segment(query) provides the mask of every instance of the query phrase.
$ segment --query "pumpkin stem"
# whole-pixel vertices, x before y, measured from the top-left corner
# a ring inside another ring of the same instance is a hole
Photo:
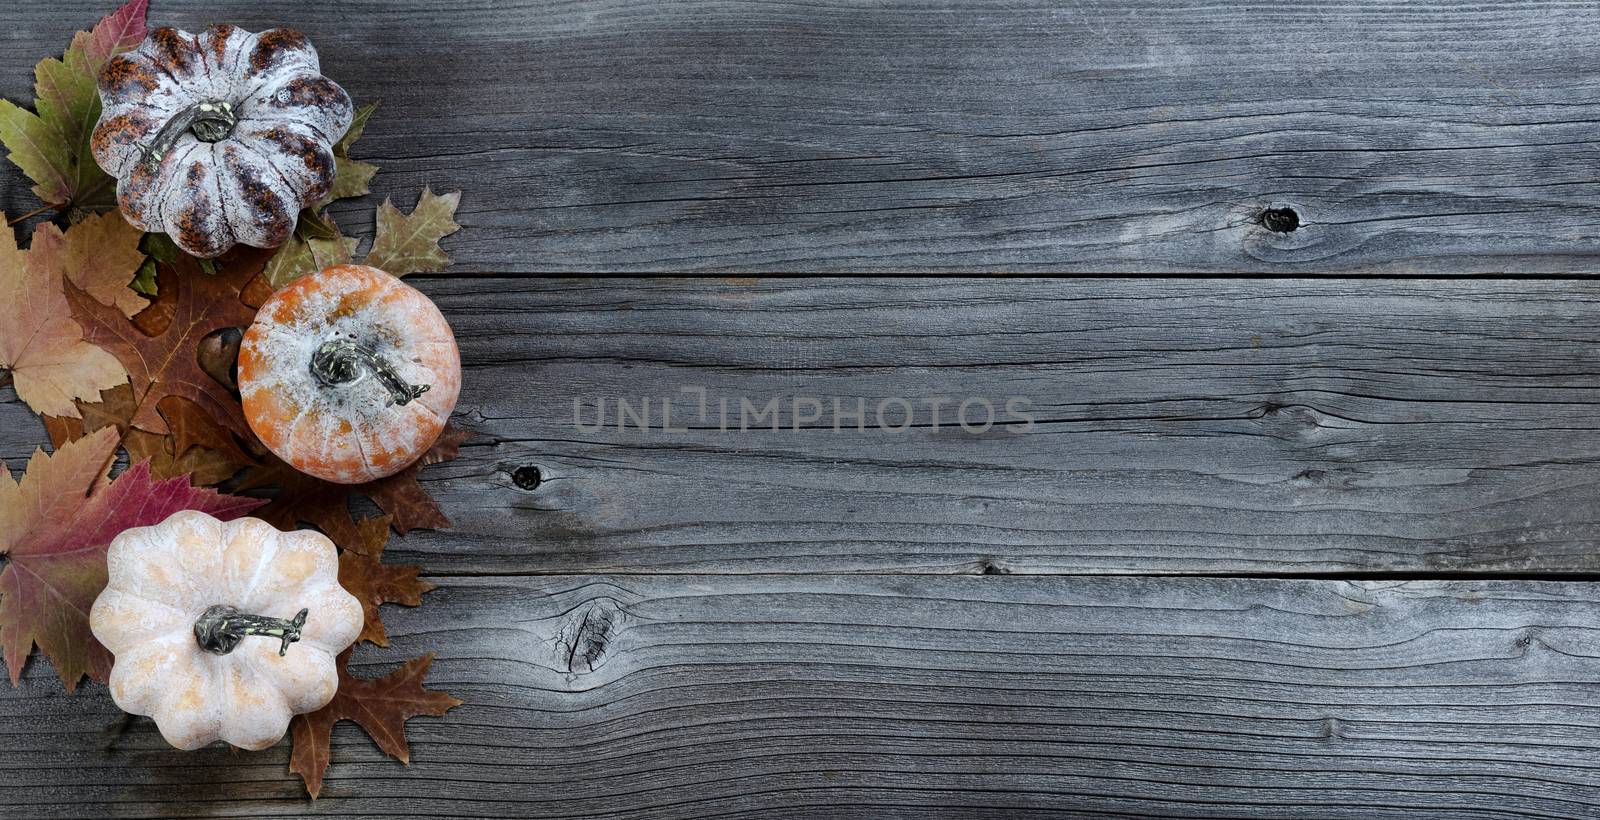
[[[361,377],[363,370],[372,373],[389,394],[390,403],[403,407],[430,389],[431,385],[411,385],[401,378],[389,363],[370,348],[348,339],[330,339],[319,346],[312,356],[310,371],[317,380],[328,387],[352,383]]]
[[[199,140],[209,143],[221,141],[231,134],[237,122],[237,117],[231,104],[225,101],[209,101],[195,104],[173,115],[150,142],[140,145],[144,161],[150,170],[154,171],[185,132],[191,133]]]
[[[279,655],[284,656],[290,643],[298,642],[309,610],[304,608],[292,619],[276,618],[242,612],[235,607],[220,604],[209,607],[194,624],[194,633],[200,646],[213,654],[224,655],[232,652],[244,637],[254,635],[274,637],[281,639]]]

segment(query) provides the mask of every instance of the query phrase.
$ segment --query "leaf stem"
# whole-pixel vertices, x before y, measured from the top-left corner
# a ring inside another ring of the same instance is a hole
[[[11,219],[6,222],[6,227],[11,227],[39,215],[52,211],[60,212],[62,206],[49,205],[45,205],[31,211]]]
[[[85,201],[105,187],[112,180],[111,176],[102,173],[94,182],[82,190],[77,192],[69,202],[60,204],[47,204],[16,217],[7,220],[6,226],[11,227],[34,217],[50,212],[58,214],[66,212],[75,202],[80,203]]]
[[[73,201],[80,203],[87,201],[92,195],[96,194],[114,180],[110,175],[102,173],[92,184],[77,193]],[[65,210],[66,206],[62,206],[57,210]]]

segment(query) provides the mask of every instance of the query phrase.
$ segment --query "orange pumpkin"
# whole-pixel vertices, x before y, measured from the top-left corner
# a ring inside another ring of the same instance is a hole
[[[272,452],[298,470],[334,483],[362,483],[395,474],[418,460],[440,435],[455,405],[460,387],[460,359],[453,333],[437,307],[420,292],[379,269],[357,265],[336,265],[288,284],[269,298],[242,339],[238,362],[238,380],[246,418],[253,431]]]

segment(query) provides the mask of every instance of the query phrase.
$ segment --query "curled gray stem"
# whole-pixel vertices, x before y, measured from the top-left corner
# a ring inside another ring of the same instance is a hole
[[[309,610],[304,608],[292,619],[276,618],[242,612],[236,607],[220,604],[209,607],[194,623],[194,632],[198,645],[212,654],[225,655],[231,653],[243,638],[249,636],[263,636],[281,639],[279,655],[284,656],[290,644],[298,641]]]
[[[365,371],[374,375],[388,393],[391,404],[405,406],[430,389],[430,385],[413,385],[406,382],[385,359],[367,347],[346,339],[332,339],[322,343],[313,354],[309,370],[318,381],[327,386],[336,386],[353,382]]]
[[[237,122],[237,117],[231,104],[225,101],[205,101],[190,106],[174,114],[149,142],[140,146],[145,164],[153,172],[185,132],[190,133],[203,142],[214,143],[222,140],[231,134]]]

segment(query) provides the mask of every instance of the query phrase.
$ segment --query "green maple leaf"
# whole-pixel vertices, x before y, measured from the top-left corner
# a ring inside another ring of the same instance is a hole
[[[367,123],[377,107],[377,103],[370,103],[357,109],[351,123],[344,136],[333,147],[336,169],[335,181],[328,195],[314,207],[319,210],[335,200],[364,196],[370,193],[370,183],[379,169],[375,164],[349,158],[349,149],[363,134]]]
[[[442,270],[451,261],[438,244],[442,238],[461,228],[453,219],[460,200],[459,191],[439,197],[425,187],[412,214],[403,214],[386,198],[377,215],[377,227],[372,247],[364,263],[382,269],[398,277],[412,273]]]
[[[157,272],[157,265],[162,263],[170,265],[175,263],[180,250],[166,233],[146,233],[139,244],[139,250],[147,257],[137,271],[134,279],[129,283],[129,287],[136,292],[151,297],[158,295]]]
[[[297,233],[285,243],[267,264],[263,271],[263,278],[275,290],[303,276],[317,272],[328,266],[350,262],[359,240],[342,236],[333,238],[303,237]]]
[[[0,99],[0,141],[8,151],[7,157],[35,183],[32,190],[47,205],[60,211],[70,207],[81,210],[105,209],[115,205],[115,188],[110,177],[98,167],[89,149],[92,132],[101,112],[96,82],[101,69],[111,57],[134,47],[145,38],[148,0],[128,0],[118,10],[100,20],[90,32],[79,31],[61,59],[48,58],[36,64],[34,112]]]

